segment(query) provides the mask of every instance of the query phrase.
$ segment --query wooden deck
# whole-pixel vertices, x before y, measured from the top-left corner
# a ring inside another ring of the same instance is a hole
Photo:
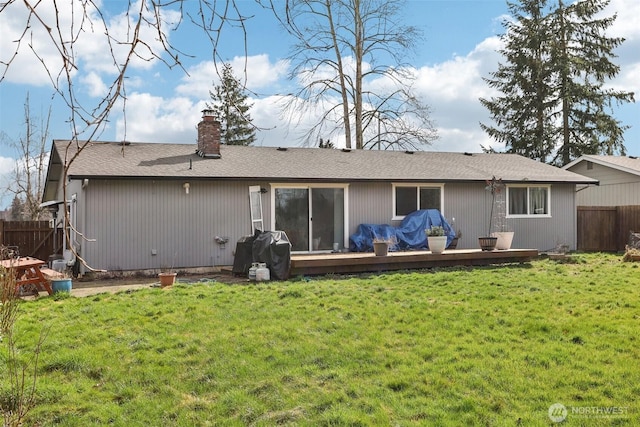
[[[441,254],[433,254],[429,251],[390,252],[388,256],[377,256],[373,253],[360,253],[356,252],[342,253],[291,255],[291,275],[314,275],[334,273],[354,273],[417,269],[450,266],[474,266],[507,263],[517,263],[528,262],[538,256],[538,249],[520,249],[485,251],[478,249],[462,249],[458,250],[447,250]]]

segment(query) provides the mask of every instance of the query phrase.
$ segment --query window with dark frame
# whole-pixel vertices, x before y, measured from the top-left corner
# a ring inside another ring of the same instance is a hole
[[[404,216],[419,209],[436,209],[441,210],[441,187],[425,186],[395,186],[395,216],[400,217]]]

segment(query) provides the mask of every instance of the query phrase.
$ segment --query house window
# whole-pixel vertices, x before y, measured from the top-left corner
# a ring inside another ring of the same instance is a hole
[[[393,197],[394,215],[393,219],[401,219],[408,214],[419,209],[437,209],[442,211],[443,184],[418,185],[412,184],[393,184]]]
[[[507,186],[507,194],[508,216],[550,216],[550,186]]]

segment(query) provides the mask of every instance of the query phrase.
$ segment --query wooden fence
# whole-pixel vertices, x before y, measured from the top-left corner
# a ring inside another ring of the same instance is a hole
[[[54,252],[54,231],[49,221],[8,221],[0,220],[0,245],[5,246],[13,246],[17,247],[21,256],[30,256],[47,261],[52,254],[56,253],[61,254],[62,240],[63,236],[62,229],[58,229],[55,237],[56,249]]]
[[[625,247],[629,240],[630,232],[640,232],[640,206],[617,206],[613,207],[579,206],[577,209],[577,249],[585,251],[624,251]]]

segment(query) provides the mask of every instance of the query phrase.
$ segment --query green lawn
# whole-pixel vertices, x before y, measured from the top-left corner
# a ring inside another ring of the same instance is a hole
[[[241,285],[209,284],[186,285],[85,298],[47,298],[22,303],[18,329],[23,349],[33,348],[43,325],[50,325],[39,367],[37,407],[30,413],[30,425],[99,426],[315,425],[338,426],[392,425],[475,426],[552,426],[547,410],[554,402],[563,404],[569,413],[563,425],[640,425],[638,397],[640,393],[640,264],[621,262],[620,255],[575,255],[577,263],[561,264],[546,259],[523,265],[388,274],[346,279],[328,278]]]

